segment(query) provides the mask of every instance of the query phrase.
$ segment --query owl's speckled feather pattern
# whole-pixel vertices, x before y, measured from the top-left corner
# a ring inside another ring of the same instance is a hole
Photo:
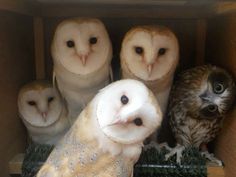
[[[218,67],[213,66],[209,65],[204,65],[187,70],[180,74],[176,82],[173,87],[170,97],[169,113],[170,119],[170,124],[178,144],[186,146],[191,145],[200,148],[200,144],[206,144],[214,139],[218,133],[220,129],[224,119],[225,115],[232,105],[234,99],[235,93],[235,84],[232,77],[224,70]],[[213,92],[213,88],[215,83],[220,83],[224,85],[225,89],[222,93],[217,94]],[[209,108],[211,112],[207,110]],[[213,109],[217,108],[217,110]]]
[[[91,108],[88,107],[81,115],[80,124],[76,124],[69,132],[64,138],[63,142],[59,146],[54,149],[46,163],[42,168],[37,176],[40,177],[61,177],[59,176],[74,177],[76,176],[81,177],[93,177],[91,176],[108,177],[115,176],[120,177],[129,176],[132,172],[133,162],[129,159],[122,159],[125,157],[119,156],[113,156],[108,152],[104,153],[102,149],[98,148],[99,145],[96,139],[91,137],[85,136],[92,133],[90,127],[84,127],[84,123],[87,124],[90,119],[86,120],[87,116],[91,116],[89,114]],[[76,129],[78,131],[73,131]]]
[[[55,148],[37,175],[37,177],[58,177],[62,176],[67,177],[81,176],[92,177],[92,176],[103,177],[128,177],[132,176],[134,163],[137,161],[141,152],[143,144],[143,140],[148,136],[161,124],[162,116],[160,109],[153,95],[141,82],[133,80],[120,80],[109,85],[100,91],[82,112],[70,130],[59,144]],[[123,100],[124,96],[126,101]],[[134,121],[138,119],[140,121]]]

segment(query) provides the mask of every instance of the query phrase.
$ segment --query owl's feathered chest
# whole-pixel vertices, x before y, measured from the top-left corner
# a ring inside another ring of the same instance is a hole
[[[71,177],[77,176],[79,177],[92,176],[103,177],[110,176],[119,177],[130,176],[132,173],[133,165],[133,161],[121,155],[114,156],[110,153],[100,148],[98,141],[94,136],[96,129],[93,128],[91,133],[92,125],[90,121],[86,119],[86,112],[83,112],[80,122],[76,122],[57,147],[53,151],[50,155],[47,161],[40,171],[37,177],[48,176],[56,177],[60,176]],[[90,124],[86,128],[82,128],[88,123]]]
[[[191,117],[187,115],[185,118],[178,118],[174,120],[171,120],[171,123],[172,129],[175,135],[177,142],[178,143],[185,146],[190,145],[194,146],[198,148],[199,148],[202,143],[207,143],[214,139],[220,129],[221,124],[221,120],[217,119],[212,120],[200,119],[196,119]]]
[[[149,80],[144,80],[138,77],[133,73],[130,70],[127,65],[127,64],[124,59],[122,61],[121,59],[122,71],[122,78],[127,79],[127,78],[132,79],[138,80],[142,82],[156,95],[161,92],[163,92],[167,89],[170,88],[173,80],[173,72],[170,72],[168,73],[163,77],[159,79],[153,80],[147,81]]]
[[[96,88],[108,81],[109,81],[109,72],[110,66],[109,68],[109,63],[105,63],[103,66],[96,71],[92,73],[85,75],[81,75],[73,73],[67,70],[62,66],[60,64],[56,64],[54,67],[54,70],[55,76],[59,89],[74,91],[78,92],[79,91],[89,92],[91,89]]]

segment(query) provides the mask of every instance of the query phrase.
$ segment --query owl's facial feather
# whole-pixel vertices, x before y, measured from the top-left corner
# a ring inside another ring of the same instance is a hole
[[[165,33],[162,32],[165,30],[161,30],[160,31],[161,27],[151,27],[147,28],[145,27],[137,27],[130,30],[126,35],[122,43],[121,56],[121,60],[125,60],[125,62],[129,70],[137,77],[144,80],[155,80],[161,78],[172,70],[174,70],[178,62],[178,42],[174,34],[169,30],[167,28]]]
[[[162,117],[160,110],[157,103],[153,104],[154,99],[150,99],[149,95],[149,91],[143,84],[138,81],[132,80],[122,80],[109,85],[103,90],[105,94],[101,96],[97,106],[97,112],[98,122],[102,132],[112,140],[119,143],[124,144],[131,144],[141,142],[155,130],[161,123]],[[109,109],[104,109],[108,103],[109,105]]]
[[[30,88],[30,86],[26,85],[27,86],[23,87],[19,93],[18,100],[18,105],[20,114],[22,119],[28,123],[34,126],[39,127],[44,127],[49,126],[55,122],[59,118],[62,108],[62,104],[60,100],[59,94],[50,86],[47,86],[43,89],[44,85],[38,89],[34,86]],[[36,84],[40,85],[40,82]]]
[[[112,48],[110,40],[106,30],[104,26],[101,21],[94,19],[85,19],[80,18],[76,19],[66,20],[59,24],[57,28],[53,39],[52,46],[52,53],[54,64],[58,64],[64,67],[68,71],[76,74],[80,74],[84,75],[95,71],[111,60],[112,52]]]

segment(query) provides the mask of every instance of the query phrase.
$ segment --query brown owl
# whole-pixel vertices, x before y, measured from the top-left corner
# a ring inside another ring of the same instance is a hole
[[[169,106],[169,111],[170,125],[177,142],[177,146],[172,149],[170,153],[166,155],[166,159],[167,159],[175,154],[177,155],[177,162],[180,162],[182,152],[186,146],[193,146],[203,150],[202,153],[206,158],[219,164],[223,164],[206,150],[206,144],[215,138],[219,131],[226,113],[230,108],[232,106],[235,94],[235,84],[233,78],[224,70],[218,67],[209,65],[203,65],[205,66],[200,66],[187,70],[180,74],[175,83],[171,92]]]

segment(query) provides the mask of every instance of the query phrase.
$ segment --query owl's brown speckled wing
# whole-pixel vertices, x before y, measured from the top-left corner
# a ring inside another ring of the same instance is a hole
[[[201,110],[204,104],[208,104],[211,100],[204,102],[200,97],[201,94],[205,93],[205,91],[209,85],[209,75],[215,72],[222,73],[228,78],[228,83],[230,80],[230,78],[226,72],[218,68],[213,66],[205,65],[206,66],[197,67],[186,71],[181,74],[175,83],[171,92],[169,106],[170,110],[169,114],[171,127],[178,144],[185,145],[193,145],[199,147],[203,143],[207,143],[212,140],[216,136],[220,129],[224,115],[224,113],[220,113],[217,117],[213,118],[209,117],[202,117]],[[232,98],[228,101],[230,95],[224,96],[214,94],[216,98],[212,100],[218,99],[220,103],[215,103],[213,102],[209,104],[219,104],[217,109],[223,109],[222,106],[224,103],[226,106],[224,109],[228,110],[232,102]],[[229,93],[233,95],[231,92],[231,86],[229,85],[228,89]]]

